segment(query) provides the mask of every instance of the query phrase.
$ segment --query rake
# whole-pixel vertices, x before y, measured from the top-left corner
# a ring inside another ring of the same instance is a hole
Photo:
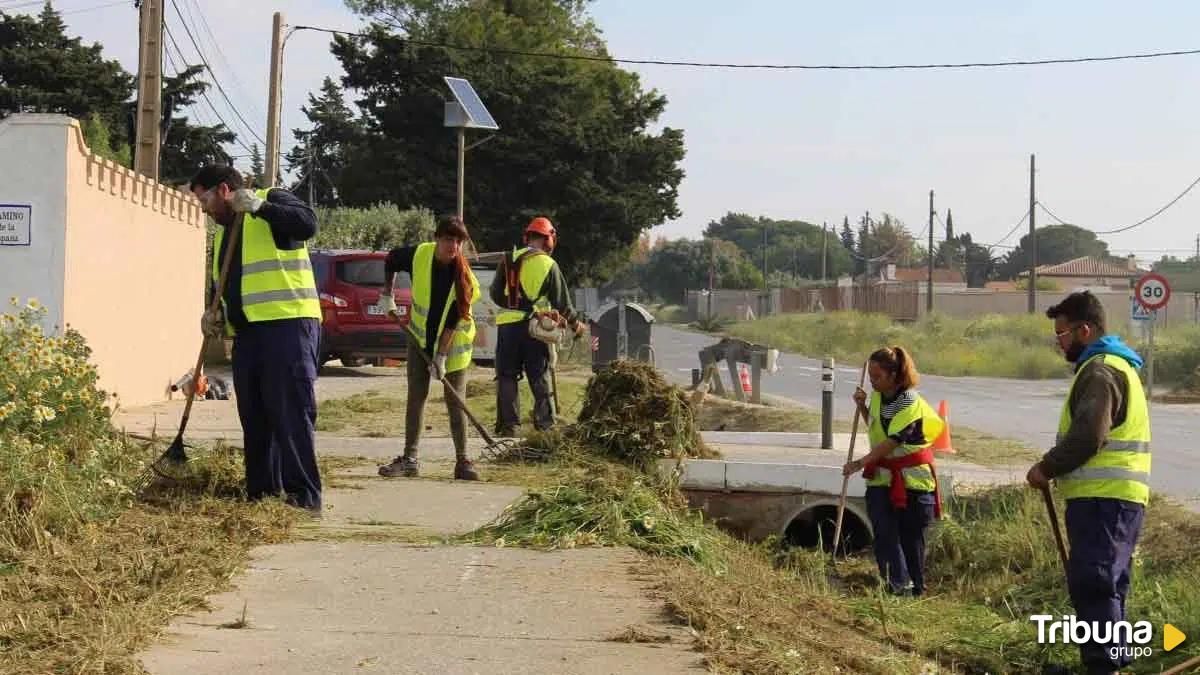
[[[197,391],[206,353],[211,337],[205,333],[192,375],[192,385],[189,390],[177,435],[166,450],[142,475],[136,485],[143,489],[148,486],[155,476],[171,481],[180,481],[185,474],[185,468],[189,460],[183,439]],[[219,307],[227,283],[234,250],[239,240],[245,215],[239,213],[234,224],[230,229],[224,249],[224,257],[216,285],[208,307],[208,314],[213,316]]]

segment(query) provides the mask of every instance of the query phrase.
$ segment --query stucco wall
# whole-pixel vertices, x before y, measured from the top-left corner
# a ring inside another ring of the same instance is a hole
[[[204,216],[192,196],[149,180],[90,153],[84,142],[78,123],[68,117],[52,115],[21,115],[0,123],[0,149],[7,143],[18,156],[30,159],[17,176],[51,196],[38,196],[45,201],[58,200],[57,212],[50,206],[34,217],[37,233],[46,232],[47,245],[54,256],[47,272],[35,273],[29,269],[42,262],[48,254],[33,250],[14,279],[12,293],[45,297],[54,304],[61,318],[58,323],[78,330],[87,340],[100,373],[102,389],[118,394],[123,407],[164,399],[168,383],[192,367],[200,346],[199,317],[203,310]],[[10,186],[13,180],[0,175],[0,186]]]

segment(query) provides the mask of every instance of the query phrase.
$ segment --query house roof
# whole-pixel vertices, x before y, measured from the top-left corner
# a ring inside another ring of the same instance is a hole
[[[1138,269],[1130,269],[1125,262],[1108,260],[1092,256],[1085,256],[1053,265],[1042,265],[1037,268],[1038,275],[1048,277],[1083,277],[1127,279],[1143,272]],[[1028,276],[1027,271],[1019,276]]]
[[[927,281],[929,277],[927,268],[901,268],[897,267],[894,273],[894,280],[902,282],[908,282]],[[966,283],[961,271],[949,269],[934,269],[933,274],[933,283],[956,284]]]

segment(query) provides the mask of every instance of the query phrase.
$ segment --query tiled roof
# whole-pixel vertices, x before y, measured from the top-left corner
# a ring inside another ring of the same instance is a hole
[[[1123,262],[1107,260],[1091,256],[1084,256],[1058,264],[1038,266],[1037,270],[1038,276],[1084,277],[1125,279],[1139,274],[1141,270],[1131,269]],[[1021,276],[1027,276],[1027,272]]]

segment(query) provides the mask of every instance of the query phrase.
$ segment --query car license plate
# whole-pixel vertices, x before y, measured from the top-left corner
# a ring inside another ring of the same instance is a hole
[[[408,307],[404,305],[399,305],[397,308],[397,316],[406,316],[407,314]]]
[[[385,313],[377,306],[373,304],[366,305],[366,311],[367,315],[381,316]]]

